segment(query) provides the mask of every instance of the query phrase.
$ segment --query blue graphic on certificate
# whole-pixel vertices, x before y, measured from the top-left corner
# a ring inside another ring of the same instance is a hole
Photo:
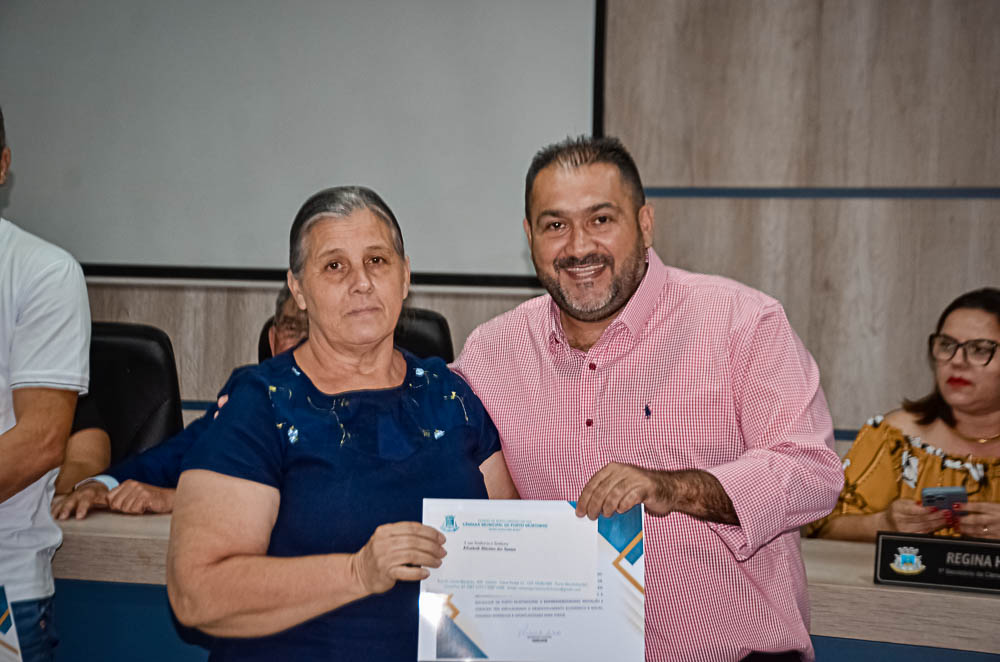
[[[595,521],[576,517],[574,503],[563,501],[472,500],[424,499],[423,522],[445,533],[447,553],[441,567],[430,571],[430,577],[421,583],[418,661],[489,659],[511,662],[580,659],[612,659],[616,662],[642,662],[644,658],[644,591],[643,506],[637,506],[628,512]]]
[[[21,662],[22,658],[11,606],[7,598],[4,586],[0,584],[0,662]]]

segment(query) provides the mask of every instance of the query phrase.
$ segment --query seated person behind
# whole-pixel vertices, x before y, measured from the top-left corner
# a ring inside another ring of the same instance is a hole
[[[61,497],[72,492],[77,483],[107,468],[110,463],[111,455],[110,439],[103,427],[95,398],[90,394],[78,398],[70,437],[67,442],[66,453],[55,483],[55,497],[53,501],[53,512]]]
[[[199,444],[186,454],[173,514],[167,573],[168,597],[180,622],[215,636],[210,660],[347,660],[392,661],[412,658],[417,645],[417,582],[442,563],[444,536],[420,522],[424,497],[457,498],[516,497],[494,425],[476,395],[440,358],[422,359],[394,347],[394,332],[409,285],[409,265],[396,217],[377,193],[361,187],[340,187],[319,192],[302,206],[291,228],[288,279],[296,304],[309,315],[309,338],[297,348],[240,374],[227,405],[208,431],[212,443]]]
[[[126,459],[112,467],[105,475],[93,476],[101,467],[66,484],[70,494],[63,499],[53,502],[52,513],[57,519],[67,519],[75,514],[76,519],[84,519],[91,508],[107,508],[113,511],[133,514],[171,512],[175,488],[181,472],[181,461],[185,453],[201,436],[218,413],[218,408],[224,404],[237,375],[245,368],[236,369],[219,393],[217,404],[175,436],[142,453]],[[308,323],[304,311],[298,310],[286,283],[278,294],[274,322],[269,330],[269,338],[272,355],[278,355],[292,348],[308,335]],[[86,483],[79,481],[93,475]]]
[[[928,344],[935,377],[935,390],[918,401],[904,401],[902,409],[872,419],[862,429],[844,460],[845,484],[832,514],[806,527],[807,534],[827,538],[872,541],[879,530],[942,535],[963,535],[1000,539],[1000,361],[995,356],[1000,337],[1000,289],[985,288],[962,295],[946,307]],[[968,504],[956,504],[954,517],[949,509],[938,510],[921,505],[921,488],[938,486],[964,486],[968,494]]]

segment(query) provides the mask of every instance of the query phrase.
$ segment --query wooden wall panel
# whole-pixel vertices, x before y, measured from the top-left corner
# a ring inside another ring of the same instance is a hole
[[[779,3],[780,9],[757,1],[677,0],[609,0],[607,21],[605,127],[607,134],[620,136],[635,156],[646,186],[765,185],[772,180],[804,180],[809,161],[808,128],[815,116],[816,83],[814,58],[808,57],[817,17],[815,3]]]
[[[996,187],[1000,178],[1000,3],[990,0],[608,0],[605,131],[620,136],[635,155],[647,186],[773,186],[777,187],[966,186]]]
[[[814,301],[809,336],[817,354],[824,357],[824,367],[839,399],[833,410],[860,422],[865,416],[897,406],[902,397],[921,397],[931,388],[930,372],[924,360],[927,339],[944,307],[961,293],[984,286],[1000,287],[1000,264],[996,252],[1000,244],[1000,201],[838,201],[820,205],[813,245],[819,246],[812,272]]]
[[[442,313],[448,320],[452,335],[456,356],[460,353],[466,338],[478,325],[515,307],[529,298],[542,294],[543,290],[519,289],[504,290],[496,289],[411,287],[411,294],[407,301],[409,305],[427,308]]]
[[[813,261],[813,232],[816,213],[815,202],[807,200],[729,199],[692,199],[670,198],[653,200],[655,212],[654,245],[662,259],[668,264],[692,271],[723,275],[761,290],[781,300],[793,325],[803,339],[807,339],[811,303],[809,274]]]
[[[135,284],[106,279],[91,279],[88,288],[92,318],[101,321],[122,321],[150,324],[166,331],[173,343],[183,399],[188,400],[212,400],[234,367],[257,361],[257,341],[263,322],[271,315],[280,284],[253,286],[191,283],[182,285]],[[437,310],[448,318],[456,353],[460,351],[468,334],[479,324],[513,307],[539,292],[531,290],[478,290],[471,288],[440,288],[414,286],[407,304]],[[186,414],[185,421],[189,422],[193,415]]]
[[[1000,200],[810,200],[670,198],[654,200],[656,214],[655,247],[666,262],[685,269],[724,275],[767,292],[781,301],[794,328],[817,360],[837,427],[856,428],[870,415],[896,407],[902,397],[917,397],[931,386],[924,358],[925,341],[942,309],[960,293],[983,286],[1000,286],[1000,222]]]
[[[118,321],[149,324],[162,329],[170,336],[174,349],[182,396],[185,400],[208,400],[213,398],[234,367],[257,361],[257,339],[263,323],[274,311],[274,300],[280,285],[249,287],[203,286],[196,283],[191,286],[175,285],[133,284],[88,280],[88,289],[92,318],[96,321]]]
[[[846,2],[824,2],[818,30],[819,121],[817,127],[814,185],[881,186],[1000,186],[1000,4],[992,0],[854,0]]]

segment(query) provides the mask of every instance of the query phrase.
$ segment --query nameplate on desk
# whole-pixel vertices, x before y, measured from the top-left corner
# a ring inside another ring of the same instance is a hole
[[[1000,593],[1000,542],[973,538],[955,538],[901,533],[878,532],[876,540],[874,583],[953,589],[994,593]]]

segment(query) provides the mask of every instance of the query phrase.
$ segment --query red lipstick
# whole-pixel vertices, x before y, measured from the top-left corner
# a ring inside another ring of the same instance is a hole
[[[968,386],[971,385],[971,382],[963,378],[959,377],[951,377],[947,379],[947,384],[954,387]]]

